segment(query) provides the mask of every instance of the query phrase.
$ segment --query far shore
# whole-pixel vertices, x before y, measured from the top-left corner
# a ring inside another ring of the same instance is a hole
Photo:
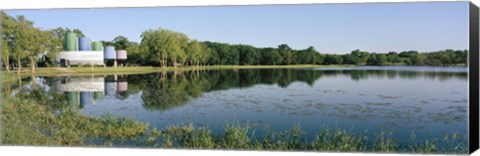
[[[159,72],[176,71],[181,72],[185,71],[200,70],[236,69],[271,69],[312,68],[330,68],[353,67],[363,66],[361,65],[324,65],[304,64],[302,65],[222,65],[200,66],[185,66],[176,68],[172,66],[165,67],[153,66],[141,66],[107,67],[98,66],[96,67],[44,67],[39,67],[35,68],[35,72],[33,74],[29,67],[23,67],[20,76],[29,76],[33,75],[38,76],[54,76],[77,75],[102,75],[125,74],[142,74]],[[6,73],[13,75],[17,75],[17,70],[12,70],[8,73],[4,68],[1,72]],[[404,64],[392,64],[386,66],[404,66]],[[457,65],[458,66],[466,66],[463,64]]]
[[[22,68],[21,76],[33,75],[40,76],[45,76],[68,75],[87,75],[96,74],[100,75],[121,74],[136,74],[149,73],[171,71],[180,71],[203,70],[230,69],[255,69],[294,68],[321,68],[344,67],[352,67],[356,65],[214,65],[212,66],[193,66],[177,67],[176,69],[172,66],[161,68],[163,67],[141,66],[112,67],[71,67],[67,68],[63,67],[43,67],[35,68],[35,72],[31,74],[30,68]],[[17,74],[17,70],[13,70],[8,73]],[[1,71],[6,73],[6,70]]]

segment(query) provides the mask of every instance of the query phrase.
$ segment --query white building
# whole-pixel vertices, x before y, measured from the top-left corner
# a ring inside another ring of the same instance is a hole
[[[57,63],[61,63],[63,59],[64,60],[69,62],[69,64],[79,64],[79,65],[83,64],[98,65],[104,65],[104,55],[103,51],[66,51],[62,52],[61,52],[56,56],[55,61]]]

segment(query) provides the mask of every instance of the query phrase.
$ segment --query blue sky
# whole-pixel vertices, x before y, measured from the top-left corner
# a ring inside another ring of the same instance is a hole
[[[427,3],[379,3],[337,4],[293,5],[232,6],[190,7],[123,8],[27,10],[7,10],[6,13],[13,16],[22,15],[34,22],[36,27],[47,29],[59,27],[77,28],[82,30],[86,36],[94,40],[111,40],[118,35],[122,35],[133,41],[139,42],[141,33],[148,29],[164,28],[184,33],[192,39],[214,41],[235,44],[248,44],[258,47],[276,47],[284,42],[294,49],[303,49],[313,45],[320,53],[348,53],[355,49],[359,49],[374,52],[402,51],[407,50],[430,51],[445,49],[468,49],[468,2],[429,2]]]

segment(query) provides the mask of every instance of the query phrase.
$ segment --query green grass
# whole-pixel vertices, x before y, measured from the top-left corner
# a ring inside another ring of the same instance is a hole
[[[11,72],[2,71],[1,79],[1,83],[3,84],[8,82],[13,81],[17,79],[18,79],[18,77],[15,73]]]
[[[336,67],[349,67],[354,65],[217,65],[213,66],[201,66],[197,67],[193,66],[177,67],[178,68],[170,67],[164,67],[166,68],[158,67],[145,66],[125,67],[93,67],[93,71],[91,67],[74,67],[66,68],[54,67],[36,68],[33,74],[41,76],[56,75],[71,75],[94,74],[125,74],[147,73],[167,71],[179,71],[202,70],[230,69],[262,69],[295,68],[309,68]],[[30,68],[23,68],[21,75],[28,75],[32,74]],[[16,73],[16,71],[12,71],[12,73]]]
[[[306,141],[304,137],[304,132],[299,125],[295,125],[291,130],[271,132],[267,130],[262,138],[254,138],[255,129],[247,125],[241,125],[237,122],[224,124],[224,134],[215,134],[209,129],[205,127],[194,128],[192,124],[172,126],[163,131],[157,131],[155,137],[150,138],[151,140],[143,146],[149,146],[153,143],[158,143],[153,147],[174,148],[201,149],[225,149],[248,150],[282,150],[323,151],[346,152],[372,152],[395,153],[399,152],[404,153],[467,153],[467,147],[458,142],[458,134],[446,135],[443,141],[439,141],[433,139],[422,142],[418,141],[414,136],[410,139],[411,143],[408,147],[401,147],[390,135],[383,131],[377,134],[375,138],[368,138],[366,134],[350,132],[344,129],[323,129],[310,141]],[[447,143],[441,147],[440,143]]]
[[[56,114],[54,110],[47,106],[38,104],[34,100],[26,98],[18,98],[4,97],[2,108],[2,143],[6,144],[23,145],[54,145],[71,146],[88,145],[84,142],[91,138],[118,139],[133,138],[145,133],[148,125],[139,122],[118,118],[114,118],[108,115],[96,118],[82,116],[67,107],[61,109],[62,113]]]

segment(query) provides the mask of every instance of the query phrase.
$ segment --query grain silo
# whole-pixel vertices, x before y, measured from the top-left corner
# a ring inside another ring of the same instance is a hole
[[[96,42],[92,42],[92,51],[103,51],[103,44],[101,42],[97,41]]]
[[[89,38],[83,37],[79,37],[78,39],[78,43],[79,51],[91,51],[91,42]]]
[[[67,32],[66,34],[65,32],[64,47],[65,51],[77,51],[77,35],[75,33],[71,32]]]
[[[117,50],[116,53],[116,59],[119,60],[126,60],[127,58],[127,51],[125,50]]]
[[[109,60],[107,59],[114,60],[116,59],[116,52],[114,47],[112,46],[105,46],[104,51],[104,59]]]

